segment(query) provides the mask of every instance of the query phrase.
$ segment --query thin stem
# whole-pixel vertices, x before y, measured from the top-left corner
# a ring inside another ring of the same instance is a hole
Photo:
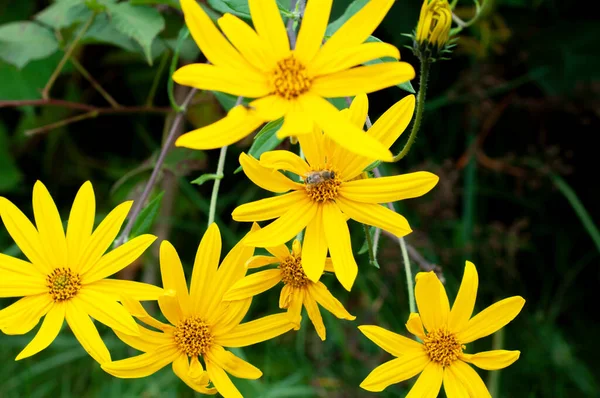
[[[290,44],[290,48],[294,49],[296,44],[296,38],[297,40],[296,33],[294,27],[294,23],[295,19],[294,17],[290,17],[289,19],[288,17],[286,28],[287,28],[287,32]],[[291,8],[293,15],[294,13],[295,8],[296,10],[297,2],[299,0],[291,0],[290,10]]]
[[[369,225],[363,224],[363,227],[367,244],[368,249],[369,261],[371,265],[377,267],[375,268],[380,268],[378,263],[377,262],[376,257],[375,250],[372,237],[371,237],[369,229]]]
[[[146,102],[146,106],[152,106],[154,99],[160,80],[169,57],[169,53],[170,52],[166,51],[162,58],[158,68],[158,70],[153,80]]]
[[[38,134],[45,133],[57,128],[65,126],[79,121],[97,117],[99,112],[95,111],[91,111],[89,112],[72,117],[61,120],[41,127],[28,130],[24,131],[24,135],[28,136],[32,136]]]
[[[181,106],[181,111],[176,116],[163,145],[151,175],[141,195],[135,203],[130,217],[121,235],[116,242],[116,246],[125,243],[132,229],[135,222],[141,211],[143,206],[151,192],[156,182],[167,154],[171,148],[175,139],[178,128],[183,119],[187,106],[188,106],[197,90],[195,89],[191,89]]]
[[[117,108],[107,107],[97,107],[92,105],[57,99],[48,99],[22,100],[16,100],[0,101],[0,108],[10,107],[31,106],[52,106],[85,111],[94,111],[99,113],[97,114],[121,114],[144,113],[152,113],[163,114],[173,112],[170,107],[123,106]]]
[[[81,74],[102,96],[113,108],[118,108],[121,106],[91,75],[79,62],[74,56],[69,59],[74,66]]]
[[[399,154],[394,157],[393,161],[396,162],[400,160],[406,156],[410,150],[415,140],[418,131],[420,127],[424,109],[428,77],[430,64],[426,59],[421,62],[419,86],[419,91],[417,97],[416,109],[415,114],[415,118],[409,138],[402,150]]]
[[[414,291],[414,286],[412,272],[407,249],[406,244],[404,238],[400,237],[398,239],[402,253],[406,278],[410,312],[415,314],[417,311],[415,302]]]
[[[93,13],[79,32],[67,50],[52,74],[45,86],[42,92],[42,98],[47,99],[49,98],[49,93],[55,81],[58,77],[63,68],[67,61],[71,56],[76,46],[83,36],[87,31],[96,17],[96,13]]]
[[[215,218],[216,211],[216,207],[220,185],[224,174],[223,174],[228,146],[221,147],[216,173],[217,177],[214,181],[209,210],[208,221],[208,227],[214,222]],[[244,96],[239,96],[236,101],[234,107],[239,105],[242,103]]]

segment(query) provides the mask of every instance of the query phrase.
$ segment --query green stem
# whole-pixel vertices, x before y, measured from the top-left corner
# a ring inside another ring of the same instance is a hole
[[[380,268],[378,263],[377,263],[374,243],[370,233],[368,225],[364,224],[363,225],[364,231],[368,249],[369,260],[371,265],[377,267],[375,268]]]
[[[158,68],[158,70],[153,80],[146,102],[146,106],[152,106],[154,99],[160,80],[169,57],[169,53],[170,52],[166,51],[162,58]]]
[[[419,91],[417,95],[417,101],[416,105],[415,118],[409,138],[405,145],[399,154],[394,157],[392,161],[397,162],[406,156],[410,150],[414,142],[421,123],[425,104],[426,91],[430,65],[429,60],[426,59],[421,61],[419,85]]]
[[[216,175],[221,177],[214,180],[213,190],[212,190],[210,206],[209,210],[208,223],[208,227],[214,222],[216,210],[216,205],[221,181],[224,174],[223,174],[226,156],[228,146],[221,147],[218,163]]]
[[[412,272],[410,263],[406,244],[404,238],[398,238],[403,258],[405,271],[407,286],[409,301],[409,306],[411,313],[416,313],[417,311],[414,294],[414,286]]]
[[[96,13],[93,13],[79,32],[67,50],[52,74],[49,79],[42,91],[42,99],[49,99],[49,92],[59,75],[67,61],[71,56],[76,46],[83,36],[87,31],[96,17]]]
[[[70,60],[73,65],[90,84],[96,89],[111,106],[113,108],[119,108],[120,106],[116,100],[103,88],[79,62],[76,58],[72,57],[71,56]]]

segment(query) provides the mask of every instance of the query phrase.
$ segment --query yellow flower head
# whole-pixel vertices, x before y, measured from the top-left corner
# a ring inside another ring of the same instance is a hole
[[[412,232],[406,218],[379,204],[404,199],[418,197],[428,192],[437,184],[438,177],[428,172],[417,172],[383,178],[357,179],[363,171],[374,159],[355,155],[317,130],[312,134],[299,136],[300,145],[306,157],[306,161],[291,152],[279,150],[264,153],[259,161],[241,153],[240,162],[246,175],[257,185],[273,192],[286,194],[238,206],[231,215],[235,221],[262,221],[278,218],[274,222],[244,239],[246,244],[261,247],[273,247],[291,240],[297,233],[306,228],[302,266],[309,279],[316,283],[323,272],[328,248],[330,253],[337,278],[347,290],[351,289],[358,271],[352,250],[347,218],[386,230],[400,237]],[[360,133],[373,138],[388,149],[410,122],[414,108],[414,96],[410,95],[398,102],[382,115],[367,133]],[[367,97],[363,94],[356,97],[349,108],[340,112],[340,116],[360,130],[364,124],[368,109]],[[302,179],[301,184],[290,179],[277,170],[291,171]]]
[[[160,288],[132,281],[105,279],[119,271],[137,259],[152,243],[157,237],[150,235],[141,235],[104,255],[117,235],[132,205],[132,201],[123,203],[110,212],[92,233],[95,216],[95,199],[91,182],[84,183],[77,194],[72,207],[65,235],[57,207],[45,186],[39,180],[33,187],[33,209],[36,227],[12,202],[0,196],[0,215],[7,230],[29,261],[23,261],[0,253],[0,297],[24,297],[0,312],[0,329],[7,334],[24,334],[33,329],[45,314],[44,320],[37,334],[18,356],[17,360],[36,354],[51,344],[58,334],[65,319],[76,337],[88,353],[99,363],[110,361],[110,355],[90,317],[124,334],[139,335],[138,327],[132,316],[117,302],[125,299],[124,295],[137,300],[155,300],[164,293]]]
[[[194,39],[210,64],[195,64],[184,66],[174,73],[173,78],[177,83],[202,89],[219,91],[255,99],[250,103],[250,107],[238,106],[232,109],[225,118],[215,123],[183,135],[177,140],[176,145],[196,149],[213,149],[234,143],[249,134],[263,123],[284,117],[284,124],[277,134],[280,138],[311,133],[315,123],[330,137],[348,150],[377,159],[392,161],[392,154],[387,148],[339,115],[336,108],[324,98],[352,96],[362,93],[370,93],[414,78],[415,72],[410,64],[403,62],[391,62],[361,67],[365,62],[382,57],[400,58],[398,49],[387,43],[365,41],[381,22],[395,0],[371,0],[322,44],[331,11],[332,0],[310,0],[306,7],[295,48],[291,49],[286,30],[275,0],[248,0],[254,29],[234,15],[226,14],[217,22],[225,36],[219,31],[195,0],[180,0],[186,22]]]
[[[340,319],[354,320],[356,318],[348,313],[341,303],[332,295],[324,284],[320,281],[314,282],[307,278],[302,266],[302,251],[301,244],[298,240],[294,240],[291,253],[285,245],[266,249],[274,256],[253,256],[247,263],[247,268],[256,268],[265,266],[270,264],[279,263],[278,268],[261,271],[245,277],[236,283],[224,296],[224,300],[241,300],[257,295],[270,289],[280,282],[284,283],[280,296],[279,304],[280,308],[286,308],[293,319],[297,319],[300,315],[303,306],[306,308],[308,315],[321,339],[326,340],[326,330],[319,311],[318,303]],[[325,271],[333,271],[331,260],[327,258]]]
[[[447,0],[424,0],[421,10],[416,32],[416,41],[421,45],[431,44],[437,46],[438,49],[442,48],[448,40],[452,21],[452,12]]]
[[[218,226],[213,223],[202,238],[196,256],[189,289],[186,282],[182,265],[175,248],[167,241],[162,241],[160,249],[160,265],[163,285],[168,294],[159,298],[159,308],[170,324],[163,323],[149,316],[140,304],[131,300],[125,302],[132,315],[161,332],[152,331],[140,326],[140,337],[116,333],[122,341],[145,353],[135,357],[103,364],[102,368],[113,376],[124,378],[137,378],[149,376],[170,363],[175,374],[191,388],[201,393],[212,394],[218,392],[225,397],[242,397],[226,373],[240,378],[255,379],[261,377],[262,371],[228,351],[223,347],[242,347],[258,343],[278,336],[296,327],[300,320],[291,318],[285,313],[268,316],[244,324],[240,324],[249,309],[252,297],[236,301],[222,301],[223,296],[231,286],[243,278],[246,272],[245,262],[253,255],[253,249],[239,243],[230,251],[218,267],[221,251],[221,238]],[[206,367],[206,372],[198,359],[203,357]]]
[[[358,326],[360,330],[371,340],[383,349],[397,358],[383,364],[373,370],[361,384],[362,388],[371,391],[381,391],[389,385],[403,381],[421,373],[407,397],[437,397],[442,384],[448,397],[491,397],[485,385],[475,370],[466,363],[470,363],[482,369],[495,370],[505,368],[519,359],[520,351],[493,350],[470,355],[464,352],[466,344],[494,333],[503,327],[516,317],[526,301],[520,296],[510,297],[494,304],[471,318],[475,303],[478,285],[478,275],[474,265],[467,261],[461,286],[451,310],[445,289],[434,272],[422,273],[417,274],[415,292],[419,314],[412,313],[406,325],[409,332],[420,338],[423,344],[373,325]]]

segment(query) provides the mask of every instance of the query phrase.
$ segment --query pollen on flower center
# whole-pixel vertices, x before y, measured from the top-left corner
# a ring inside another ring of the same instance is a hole
[[[305,176],[304,180],[306,192],[311,199],[316,202],[324,202],[336,198],[338,194],[338,190],[342,182],[335,171],[331,170],[321,170],[317,171],[314,171]]]
[[[207,353],[213,343],[213,337],[210,331],[208,324],[198,317],[193,316],[185,319],[178,324],[174,333],[174,339],[180,350],[190,357],[194,357]]]
[[[75,296],[82,286],[80,275],[68,268],[55,268],[46,278],[46,285],[49,289],[49,293],[55,302],[67,300]]]
[[[288,100],[295,98],[309,90],[311,85],[311,80],[308,76],[305,66],[300,63],[294,56],[291,56],[278,62],[276,67],[272,74],[271,78],[275,93],[280,96]]]
[[[303,287],[307,284],[309,280],[306,275],[302,267],[301,258],[291,255],[286,258],[285,260],[280,263],[279,267],[282,273],[282,280],[286,285],[288,284],[293,287]]]
[[[444,366],[448,366],[456,360],[458,359],[465,347],[465,346],[461,344],[453,333],[451,333],[445,329],[438,329],[427,334],[423,341],[423,346],[425,351],[432,361],[436,362]]]

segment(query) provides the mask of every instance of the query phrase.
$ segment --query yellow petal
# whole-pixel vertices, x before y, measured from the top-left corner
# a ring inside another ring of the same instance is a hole
[[[210,379],[218,391],[223,397],[230,398],[244,398],[239,391],[232,382],[223,369],[209,360],[207,360],[206,363],[207,370],[209,374]]]
[[[397,357],[400,357],[404,355],[411,355],[412,351],[423,351],[423,348],[421,344],[413,340],[387,330],[378,326],[372,325],[363,325],[358,327],[363,334],[385,351]]]
[[[181,6],[184,13],[185,21],[189,29],[192,36],[206,58],[213,64],[223,66],[229,66],[244,70],[251,67],[219,31],[210,18],[199,5],[195,0],[181,0]]]
[[[43,249],[38,232],[26,216],[11,202],[5,198],[0,197],[0,216],[8,232],[24,255],[28,258],[36,269],[41,273],[45,275],[50,273],[55,265],[50,263],[49,259]]]
[[[467,364],[459,360],[457,360],[444,370],[447,372],[450,371],[458,380],[469,393],[469,397],[486,398],[491,398],[490,394],[481,378],[474,369],[473,369]]]
[[[92,185],[88,180],[80,188],[75,198],[71,209],[67,227],[66,237],[68,250],[68,264],[72,269],[77,269],[81,255],[85,247],[91,236],[95,218],[95,197]]]
[[[358,272],[358,267],[353,255],[350,236],[346,220],[337,205],[332,203],[323,204],[323,221],[326,239],[334,266],[336,276],[345,289],[350,291]]]
[[[160,251],[159,255],[160,259],[160,265],[163,288],[176,291],[176,295],[181,309],[185,315],[190,314],[190,298],[188,293],[188,289],[182,264],[177,252],[171,243],[166,240],[162,240],[160,247]]]
[[[354,320],[356,317],[350,314],[344,307],[330,292],[325,285],[321,281],[316,283],[310,283],[308,286],[308,291],[312,298],[313,298],[322,306],[327,310],[340,319]]]
[[[139,327],[140,336],[134,336],[122,333],[117,330],[114,331],[118,338],[128,345],[142,352],[152,352],[162,346],[172,344],[173,342],[173,334],[158,332],[146,329],[143,327]]]
[[[349,118],[352,123],[358,128],[363,129],[368,115],[368,110],[369,106],[367,94],[361,93],[356,96],[352,101],[349,108]]]
[[[335,272],[331,258],[327,257],[329,258],[326,258],[324,271],[327,272]]]
[[[243,347],[259,343],[276,337],[290,330],[296,326],[290,319],[286,312],[278,314],[271,315],[252,321],[241,324],[236,327],[226,335],[215,337],[215,343],[227,347]]]
[[[451,310],[449,318],[449,329],[456,332],[461,331],[467,324],[473,312],[475,304],[478,287],[478,276],[477,271],[473,263],[467,261],[466,263],[462,280],[459,290]]]
[[[366,133],[371,136],[388,148],[394,143],[403,132],[411,121],[415,106],[415,99],[414,95],[409,95],[400,100],[386,111],[373,125]],[[375,161],[375,159],[356,156],[348,161],[340,172],[344,176],[346,180],[350,180],[358,175],[369,165]]]
[[[302,267],[307,277],[314,282],[318,282],[323,272],[327,255],[328,246],[323,223],[323,206],[319,205],[314,218],[307,224],[304,240],[304,249],[302,255]]]
[[[259,36],[268,46],[272,52],[273,56],[278,59],[286,58],[290,54],[290,50],[287,32],[285,27],[275,0],[249,0],[248,3],[253,24]]]
[[[37,272],[32,275],[24,275],[13,273],[4,273],[3,277],[0,280],[0,297],[16,297],[36,295],[49,292],[44,277]]]
[[[446,394],[447,398],[469,398],[469,392],[466,388],[453,372],[453,368],[451,366],[446,368],[445,367],[443,380],[444,390]]]
[[[285,260],[285,259],[291,255],[290,251],[286,245],[282,244],[283,245],[279,245],[272,247],[267,247],[265,248],[269,253],[275,257],[274,263],[280,262]]]
[[[268,265],[275,263],[277,263],[281,260],[276,257],[270,256],[253,256],[245,264],[246,268],[250,269],[262,267]],[[288,254],[289,256],[289,251]]]
[[[255,114],[263,120],[268,121],[273,121],[282,117],[288,113],[292,106],[292,102],[285,99],[276,94],[272,94],[252,101],[248,106],[255,111]]]
[[[305,291],[304,289],[291,287],[287,293],[287,299],[284,303],[281,296],[280,299],[280,308],[287,308],[287,314],[290,322],[294,323],[294,330],[299,330],[301,325],[301,314],[304,301]],[[284,292],[282,291],[282,297]]]
[[[400,59],[400,54],[397,48],[391,44],[380,42],[371,42],[367,43],[346,47],[335,53],[323,52],[318,55],[308,67],[312,76],[321,76],[331,74],[352,68],[372,60],[385,57],[390,57],[396,60]]]
[[[277,132],[277,138],[282,139],[291,136],[299,136],[312,133],[314,129],[314,120],[303,107],[301,102],[297,101],[293,101],[289,110],[285,115],[284,121],[282,127]]]
[[[47,348],[58,335],[62,327],[65,316],[65,303],[55,303],[46,315],[42,324],[36,335],[33,339],[18,355],[15,360],[18,360],[29,357]]]
[[[325,156],[325,149],[324,145],[323,134],[319,128],[315,128],[312,134],[305,134],[298,137],[299,142],[308,163],[316,170],[324,168]]]
[[[294,292],[294,290],[291,286],[286,284],[287,285],[284,285],[281,291],[279,301],[279,308],[285,309],[289,307],[290,304],[293,297],[292,296]],[[301,301],[299,308],[301,312]]]
[[[438,396],[442,383],[444,372],[444,368],[436,362],[430,362],[425,368],[411,389],[406,398],[435,398]]]
[[[37,295],[24,297],[4,309],[0,310],[0,328],[5,334],[12,335],[19,335],[27,333],[33,329],[39,322],[40,318],[46,314],[54,303],[47,293]]]
[[[167,320],[173,325],[177,325],[180,321],[183,316],[176,294],[176,292],[172,290],[168,290],[166,294],[159,297],[158,301],[159,307],[161,311]]]
[[[405,325],[408,331],[422,340],[425,336],[425,332],[423,326],[420,315],[417,313],[410,313],[409,319]]]
[[[271,56],[271,54],[265,44],[251,27],[239,18],[231,14],[227,13],[217,20],[219,26],[228,39],[248,62],[250,64],[263,72],[270,72],[275,66],[277,60]]]
[[[59,212],[49,192],[42,182],[38,181],[34,184],[33,195],[33,207],[36,224],[39,233],[40,241],[48,259],[56,267],[67,263],[67,249],[65,235]]]
[[[37,271],[37,269],[29,262],[10,256],[0,253],[0,271],[13,274],[19,274],[25,276],[31,276],[36,274],[42,277],[46,276]]]
[[[448,317],[448,309],[442,306],[440,283],[434,272],[432,271],[425,273],[421,273],[421,275],[417,280],[415,289],[416,303],[423,323],[428,332],[431,332],[446,325],[446,321]]]
[[[264,123],[264,120],[260,118],[253,112],[240,105],[231,109],[228,113],[226,117],[214,123],[189,132],[180,136],[175,143],[176,146],[200,150],[215,149],[235,143],[251,133]]]
[[[208,372],[201,370],[199,375],[195,378],[191,376],[190,366],[188,362],[188,356],[184,354],[181,354],[173,361],[172,366],[173,372],[186,384],[191,388],[200,393],[209,395],[213,395],[217,393],[216,388],[208,388],[209,379]],[[201,366],[197,360],[192,359],[193,363],[197,364]]]
[[[467,354],[463,354],[464,358],[460,358],[467,362],[469,362],[482,369],[489,370],[497,370],[505,368],[509,366],[519,359],[520,355],[520,351],[492,350],[471,355]]]
[[[359,202],[370,203],[386,203],[411,198],[419,197],[430,191],[439,181],[439,177],[429,172],[415,172],[393,176],[356,180],[343,183],[338,190],[339,194],[348,199]]]
[[[164,331],[169,329],[170,325],[161,322],[157,320],[150,316],[141,304],[137,301],[133,299],[129,298],[122,298],[121,302],[130,314],[146,324],[160,330]]]
[[[309,165],[297,155],[289,151],[283,150],[273,150],[262,154],[260,158],[260,164],[265,167],[273,169],[290,171],[300,176],[305,176],[312,171]]]
[[[318,335],[324,341],[326,338],[326,329],[324,324],[316,301],[306,292],[304,292],[303,297],[303,304],[307,311],[309,318],[313,324]]]
[[[80,274],[84,274],[94,266],[114,241],[133,203],[132,201],[128,201],[119,205],[110,212],[102,221],[93,233],[83,251],[76,269]]]
[[[306,227],[316,214],[318,206],[305,195],[301,200],[298,201],[294,207],[290,208],[287,212],[264,228],[249,235],[245,238],[244,243],[248,245],[260,247],[271,247],[283,244],[290,240]]]
[[[342,25],[323,46],[321,51],[324,55],[328,53],[337,53],[345,48],[357,45],[363,43],[374,31],[384,18],[394,2],[393,0],[371,0]]]
[[[514,296],[500,301],[490,306],[478,314],[470,320],[463,330],[457,333],[457,337],[461,343],[466,344],[473,341],[487,336],[495,332],[503,327],[515,318],[519,313],[525,304],[525,300],[519,296]]]
[[[152,243],[156,240],[156,236],[147,234],[138,236],[131,240],[123,244],[100,258],[89,270],[82,274],[83,283],[88,284],[108,277],[122,270],[140,257]]]
[[[144,301],[149,300],[157,300],[158,297],[165,294],[164,290],[156,286],[139,282],[126,280],[104,279],[95,282],[86,286],[86,289],[93,290],[99,293],[116,297],[120,299],[127,297],[136,300]]]
[[[84,311],[96,320],[108,326],[125,334],[134,335],[139,335],[139,329],[137,324],[129,313],[119,304],[108,297],[91,289],[86,289],[85,287],[78,292],[76,297],[72,299],[78,301]]]
[[[78,300],[69,300],[66,304],[66,320],[74,335],[88,354],[101,364],[111,361],[110,354],[92,321]]]
[[[402,215],[390,210],[385,206],[373,203],[360,203],[340,197],[336,198],[336,203],[344,214],[358,222],[376,227],[390,232],[399,237],[403,237],[413,231],[408,222]]]
[[[431,360],[424,351],[411,351],[411,353],[387,362],[375,368],[363,381],[359,386],[363,389],[374,392],[378,392],[382,391],[390,385],[409,379],[422,371]]]
[[[121,378],[137,378],[146,377],[156,372],[175,360],[179,356],[180,352],[176,344],[171,344],[162,346],[153,351],[129,358],[112,362],[106,362],[101,365],[102,369],[113,376]]]
[[[251,202],[238,206],[232,213],[232,218],[236,221],[263,221],[277,218],[286,213],[298,204],[298,202],[308,200],[307,195],[305,190],[300,190],[252,202]]]
[[[206,355],[207,359],[235,377],[247,379],[257,379],[262,376],[262,372],[258,368],[236,356],[219,345],[213,345],[210,350]]]
[[[309,65],[321,47],[322,42],[329,19],[332,4],[332,0],[322,0],[320,1],[309,1],[306,6],[305,11],[297,38],[294,54],[304,65]]]
[[[192,275],[190,291],[191,307],[191,312],[198,313],[207,316],[208,302],[205,298],[208,291],[212,290],[221,254],[222,244],[220,231],[216,223],[212,223],[203,236],[197,250]]]
[[[228,301],[235,300],[239,300],[255,296],[268,290],[276,285],[280,282],[282,277],[280,269],[271,269],[269,270],[261,271],[245,277],[234,284],[227,292],[222,299]]]
[[[238,300],[231,302],[224,301],[220,302],[207,322],[213,323],[212,332],[212,336],[225,335],[235,327],[239,325],[244,318],[248,311],[252,301],[252,298],[246,298],[248,299]]]
[[[350,122],[347,118],[343,117],[333,105],[324,99],[313,94],[304,94],[300,99],[302,106],[319,127],[323,129],[324,133],[338,144],[349,151],[360,155],[388,161],[392,160],[391,152],[379,142],[366,134]]]
[[[389,62],[366,66],[361,66],[318,77],[314,79],[311,88],[311,92],[323,97],[331,98],[336,97],[354,96],[360,93],[370,93],[408,81],[415,77],[415,72],[412,66],[405,62]]]
[[[264,189],[277,193],[283,193],[292,190],[303,188],[305,186],[294,182],[279,172],[263,166],[254,158],[243,153],[241,153],[239,159],[245,174],[257,185]]]
[[[175,82],[181,85],[194,87],[203,90],[210,90],[228,93],[232,95],[253,98],[258,98],[270,94],[270,88],[266,76],[259,74],[247,69],[242,70],[208,64],[201,64],[197,63],[184,66],[175,71],[172,77]]]

